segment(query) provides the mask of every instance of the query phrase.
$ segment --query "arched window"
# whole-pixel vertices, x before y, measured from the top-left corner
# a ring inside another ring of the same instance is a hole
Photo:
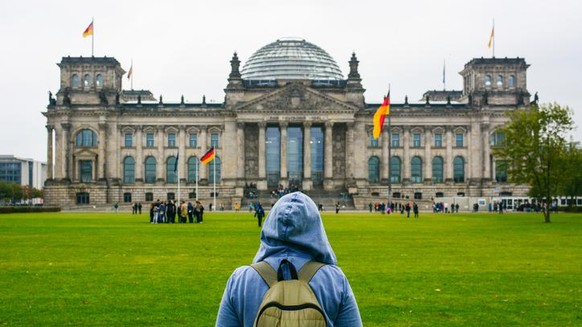
[[[124,159],[123,164],[123,182],[126,183],[134,183],[135,181],[135,160],[130,156],[129,156]]]
[[[485,75],[484,78],[484,85],[487,86],[491,86],[492,82],[492,78],[491,75]]]
[[[173,156],[172,156],[167,159],[166,164],[166,182],[169,183],[177,183],[177,158]]]
[[[515,87],[516,87],[516,79],[515,75],[510,75],[508,81],[508,86],[512,88]]]
[[[103,87],[104,79],[103,75],[101,74],[97,74],[96,77],[96,86],[99,87]]]
[[[148,156],[145,160],[145,182],[148,183],[155,183],[156,179],[156,166],[157,168],[156,159],[152,156]]]
[[[84,129],[80,131],[79,131],[76,136],[76,146],[81,147],[95,147],[97,144],[97,136],[95,132],[94,132],[90,129]]]
[[[191,183],[195,183],[197,180],[199,171],[199,167],[200,163],[197,157],[190,157],[188,161],[188,182]]]
[[[422,181],[422,160],[419,156],[414,156],[411,160],[411,182],[414,183],[421,183]]]
[[[380,161],[378,157],[374,156],[373,156],[369,158],[368,163],[368,182],[371,184],[378,184],[380,181]]]
[[[92,85],[92,80],[90,75],[89,74],[85,74],[83,79],[83,83],[85,87],[88,87]]]
[[[71,87],[73,88],[77,88],[81,86],[81,83],[79,75],[75,74],[74,73],[71,77]]]
[[[444,161],[442,157],[438,156],[437,156],[433,158],[432,163],[432,181],[435,183],[443,183],[444,180],[443,175],[443,163]]]
[[[498,75],[496,79],[496,83],[497,87],[502,87],[503,85],[503,75],[499,74],[501,75]]]
[[[393,156],[390,161],[390,174],[391,182],[396,183],[400,183],[401,181],[401,160],[398,156]]]
[[[215,157],[207,166],[208,174],[208,178],[209,184],[215,184],[213,183],[219,184],[221,181],[221,161],[219,157]]]
[[[454,175],[454,182],[458,182],[457,183],[466,181],[465,180],[465,162],[463,158],[464,157],[459,156],[455,157],[453,161]]]

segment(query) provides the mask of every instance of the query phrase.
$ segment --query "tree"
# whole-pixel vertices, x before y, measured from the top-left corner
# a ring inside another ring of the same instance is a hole
[[[561,164],[560,168],[562,175],[567,177],[562,185],[561,194],[570,198],[569,205],[572,206],[575,200],[575,196],[582,194],[582,169],[579,168],[582,167],[582,149],[578,148],[576,143],[572,142],[569,142],[561,159]]]
[[[529,195],[538,199],[542,199],[545,204],[543,212],[545,222],[549,224],[553,196],[559,195],[565,182],[565,176],[560,169],[566,148],[566,134],[574,128],[571,109],[554,103],[539,106],[535,104],[528,109],[522,109],[508,112],[509,120],[501,130],[506,135],[503,145],[494,149],[493,154],[507,162],[508,174],[511,182],[530,185]]]

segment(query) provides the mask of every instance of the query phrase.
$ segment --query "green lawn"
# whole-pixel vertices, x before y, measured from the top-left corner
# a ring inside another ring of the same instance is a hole
[[[544,224],[542,215],[526,214],[422,214],[419,220],[407,219],[400,215],[340,212],[324,214],[324,224],[340,265],[348,277],[356,296],[365,326],[582,326],[582,215],[554,214],[551,224]],[[0,326],[130,326],[213,326],[226,279],[237,266],[250,263],[259,245],[259,229],[249,212],[238,213],[206,213],[204,224],[150,225],[145,215],[91,213],[0,214]]]

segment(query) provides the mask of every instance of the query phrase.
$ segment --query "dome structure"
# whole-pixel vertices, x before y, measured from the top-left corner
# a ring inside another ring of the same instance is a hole
[[[302,79],[315,80],[342,80],[343,76],[336,62],[326,51],[315,45],[299,38],[282,38],[261,48],[252,55],[245,64],[241,72],[243,80],[250,80]]]

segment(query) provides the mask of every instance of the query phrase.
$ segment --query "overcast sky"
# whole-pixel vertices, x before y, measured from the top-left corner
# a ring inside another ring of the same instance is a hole
[[[182,94],[188,102],[200,102],[204,94],[208,101],[222,102],[233,53],[237,52],[243,65],[257,49],[282,37],[300,37],[321,47],[333,57],[346,77],[352,52],[356,53],[360,63],[359,69],[367,103],[379,103],[390,84],[392,103],[403,102],[406,95],[417,101],[426,90],[442,89],[443,62],[446,62],[446,89],[462,90],[462,79],[458,73],[471,58],[493,56],[487,45],[495,19],[495,57],[523,57],[529,65],[527,89],[532,95],[538,91],[541,103],[555,102],[572,108],[578,129],[573,133],[575,140],[582,141],[582,90],[580,77],[582,70],[582,0],[493,0],[487,1],[455,0],[361,1],[335,0],[210,0],[206,1],[152,0],[127,1],[123,0],[86,1],[70,0],[1,0],[0,5],[0,96],[2,115],[0,134],[0,153],[46,161],[46,119],[41,113],[46,111],[49,90],[56,94],[60,81],[58,64],[64,56],[91,56],[91,37],[83,38],[82,33],[94,17],[95,56],[115,57],[127,72],[133,59],[134,89],[148,89],[157,97],[162,94],[165,102],[179,102]],[[130,83],[124,78],[124,89],[130,89]]]

